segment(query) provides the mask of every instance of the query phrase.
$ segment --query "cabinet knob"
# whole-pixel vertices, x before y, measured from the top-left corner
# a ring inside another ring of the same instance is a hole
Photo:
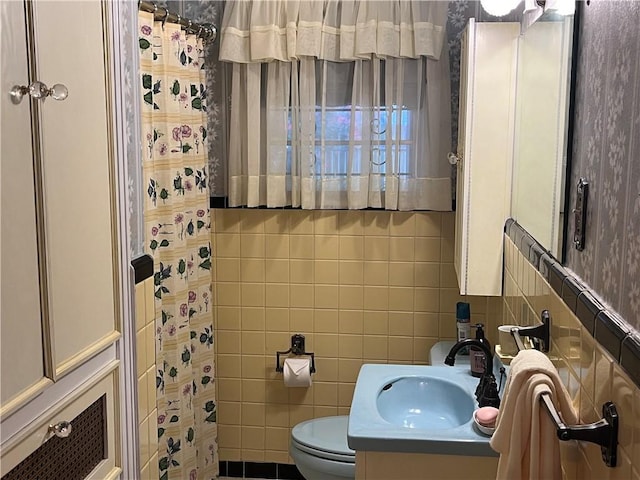
[[[68,90],[66,86],[62,84],[56,84],[49,88],[43,83],[38,81],[36,81],[28,86],[14,85],[10,92],[11,101],[16,105],[20,103],[25,95],[30,95],[34,98],[43,100],[45,98],[49,96],[55,100],[61,101],[66,99],[68,96]]]
[[[66,421],[62,421],[55,424],[49,425],[49,432],[53,433],[56,436],[60,438],[65,438],[69,436],[72,430],[72,426],[70,422]]]

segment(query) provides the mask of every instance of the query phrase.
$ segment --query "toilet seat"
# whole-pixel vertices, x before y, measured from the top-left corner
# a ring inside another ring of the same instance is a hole
[[[346,463],[355,463],[355,451],[349,448],[347,442],[347,438],[348,416],[334,416],[309,420],[296,425],[292,430],[291,440],[292,446],[304,452],[319,458]]]

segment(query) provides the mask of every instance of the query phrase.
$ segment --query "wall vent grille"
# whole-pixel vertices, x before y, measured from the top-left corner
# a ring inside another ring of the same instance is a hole
[[[52,437],[4,476],[0,480],[84,480],[98,464],[107,458],[106,445],[106,396],[102,396],[95,402],[71,421],[72,427],[72,433],[66,438]]]

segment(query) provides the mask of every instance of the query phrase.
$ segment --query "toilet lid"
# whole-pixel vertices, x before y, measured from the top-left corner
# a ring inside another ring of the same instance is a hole
[[[309,420],[298,424],[292,430],[292,438],[295,442],[308,448],[317,451],[351,457],[355,457],[355,451],[349,448],[347,442],[347,438],[348,416],[335,416]]]

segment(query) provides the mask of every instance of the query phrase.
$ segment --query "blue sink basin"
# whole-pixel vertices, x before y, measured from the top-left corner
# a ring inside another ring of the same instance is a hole
[[[381,417],[389,423],[407,428],[412,428],[436,430],[454,428],[466,423],[472,418],[475,402],[468,389],[464,389],[452,382],[438,378],[423,376],[403,377],[387,384],[379,391],[377,398],[377,409]]]
[[[489,445],[490,438],[477,431],[473,424],[472,412],[477,406],[474,394],[479,379],[471,376],[468,364],[451,367],[442,365],[428,366],[380,364],[364,364],[361,369],[356,384],[350,411],[347,436],[349,448],[358,451],[375,451],[475,456],[498,456]]]

